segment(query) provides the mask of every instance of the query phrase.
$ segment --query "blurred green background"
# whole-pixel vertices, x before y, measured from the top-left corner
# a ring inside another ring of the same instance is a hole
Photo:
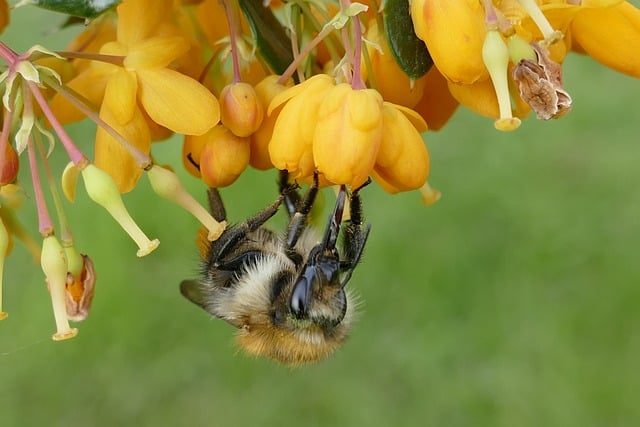
[[[49,339],[55,328],[41,269],[18,244],[5,267],[5,308],[11,316],[0,324],[0,426],[295,426],[351,425],[356,426],[629,426],[640,425],[640,261],[640,199],[639,82],[606,69],[590,59],[573,55],[565,63],[565,83],[574,100],[574,111],[560,121],[540,122],[531,116],[515,134],[494,131],[491,121],[461,110],[441,133],[425,135],[432,157],[431,185],[443,191],[442,200],[432,207],[421,206],[418,193],[389,196],[373,185],[363,192],[366,214],[373,227],[364,260],[350,283],[363,300],[360,317],[347,344],[331,358],[314,366],[292,369],[241,355],[233,343],[233,328],[211,317],[179,296],[178,283],[198,270],[194,238],[198,225],[188,214],[152,194],[145,177],[126,200],[133,215],[149,235],[162,241],[158,250],[142,260],[135,257],[135,246],[102,209],[89,202],[83,191],[68,211],[79,247],[92,256],[99,276],[93,310],[74,340],[57,343]],[[276,195],[275,174],[249,172],[223,193],[231,220],[239,221],[271,202]],[[27,8],[14,12],[14,23],[2,40],[21,50],[44,37],[48,46],[62,48],[70,33],[48,34],[63,17]],[[176,165],[192,193],[204,199],[204,185],[182,172],[178,158],[180,144],[175,140],[155,146],[158,160]],[[91,125],[72,126],[73,136],[88,150],[92,141]],[[36,229],[32,199],[22,211],[32,230]]]

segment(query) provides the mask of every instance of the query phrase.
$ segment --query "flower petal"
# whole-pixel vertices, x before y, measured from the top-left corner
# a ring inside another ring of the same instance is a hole
[[[640,79],[640,56],[637,51],[640,44],[640,11],[628,2],[624,2],[617,6],[608,8],[586,8],[577,14],[571,25],[571,35],[584,51],[601,63],[623,73]]]
[[[169,65],[175,59],[181,56],[189,50],[189,43],[182,37],[175,36],[171,37],[154,37],[143,41],[129,47],[128,54],[124,61],[124,65],[126,69],[155,68],[163,68]]]
[[[124,147],[102,128],[98,127],[95,144],[95,165],[109,174],[115,181],[120,192],[124,193],[133,189],[142,173],[140,166]],[[114,115],[104,104],[100,112],[101,118],[140,150],[149,154],[150,146],[150,137],[148,127],[140,110],[136,108],[130,122],[124,125],[119,125]]]
[[[125,125],[132,119],[134,112],[137,107],[136,101],[137,81],[134,73],[120,68],[107,81],[103,103],[113,114],[119,125]]]
[[[172,70],[163,68],[152,70],[137,70],[139,94],[139,98],[149,116],[157,123],[177,133],[188,135],[202,135],[219,122],[220,116],[220,108],[217,99],[202,85],[195,80],[191,78]]]
[[[117,34],[117,40],[123,44],[132,45],[141,41],[156,33],[163,21],[167,19],[172,10],[172,0],[137,0],[133,1],[123,1],[117,8],[118,19]]]

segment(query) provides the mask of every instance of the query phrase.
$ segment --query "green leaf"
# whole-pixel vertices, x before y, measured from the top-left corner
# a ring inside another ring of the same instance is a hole
[[[42,8],[78,17],[87,18],[94,18],[119,4],[122,0],[21,0],[16,6],[16,7],[28,5],[33,5]]]
[[[238,0],[244,14],[248,20],[256,40],[259,52],[275,73],[282,74],[293,60],[293,55],[291,49],[291,42],[280,23],[268,7],[264,7],[261,1],[255,0]]]
[[[396,61],[403,71],[411,78],[415,79],[420,77],[427,73],[433,64],[429,52],[425,43],[416,36],[410,14],[410,9],[409,0],[387,0],[385,4],[383,14],[386,34],[389,45],[393,55]]]

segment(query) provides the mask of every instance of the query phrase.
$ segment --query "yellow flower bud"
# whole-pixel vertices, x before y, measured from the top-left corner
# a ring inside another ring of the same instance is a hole
[[[221,125],[217,125],[205,135],[207,140],[202,150],[200,158],[200,169],[203,181],[210,187],[218,188],[227,186],[234,182],[246,168],[249,162],[249,143],[246,137],[238,137],[225,127]]]
[[[186,190],[175,173],[168,169],[155,165],[147,173],[154,191],[161,196],[176,203],[196,217],[208,230],[208,241],[216,240],[221,235],[225,228],[226,222],[218,222],[203,208]]]
[[[417,189],[423,186],[429,174],[430,162],[428,151],[421,135],[408,117],[393,104],[385,102],[383,106],[383,130],[382,139],[374,167],[377,176],[390,186],[382,187],[392,193]]]
[[[72,338],[79,332],[74,328],[70,328],[67,316],[65,298],[65,291],[67,276],[67,261],[63,247],[55,236],[51,235],[44,238],[42,249],[41,262],[42,268],[46,276],[47,283],[51,297],[53,309],[57,330],[52,338],[57,341]]]
[[[237,136],[244,137],[248,136],[255,132],[262,124],[264,113],[264,108],[253,87],[247,83],[240,82],[230,84],[224,87],[220,95],[220,105],[221,123]]]
[[[454,82],[467,84],[488,78],[488,74],[482,59],[482,47],[485,36],[485,25],[483,8],[478,0],[450,0],[444,1],[422,0],[411,0],[411,14],[416,35],[426,43],[435,65],[447,79]]]
[[[336,184],[348,184],[353,188],[358,188],[367,180],[373,168],[382,136],[383,123],[382,116],[382,107],[383,101],[381,95],[373,89],[354,90],[349,84],[342,83],[329,90],[319,108],[313,141],[313,155],[317,168],[330,181]]]
[[[183,165],[188,172],[195,177],[200,178],[201,174],[199,169],[201,153],[207,139],[206,134],[202,135],[185,135],[182,150],[182,159]]]
[[[304,82],[284,91],[275,97],[269,106],[268,114],[272,114],[276,108],[286,102],[276,120],[271,140],[269,144],[269,152],[271,160],[277,169],[289,171],[294,178],[310,176],[314,171],[313,150],[312,145],[318,117],[318,111],[321,103],[330,89],[335,85],[334,79],[325,74],[317,74]]]
[[[117,187],[110,175],[91,164],[81,171],[86,190],[91,199],[105,208],[137,244],[139,248],[137,252],[138,257],[144,256],[156,249],[159,244],[158,239],[150,240],[138,226],[128,212],[123,202]]]

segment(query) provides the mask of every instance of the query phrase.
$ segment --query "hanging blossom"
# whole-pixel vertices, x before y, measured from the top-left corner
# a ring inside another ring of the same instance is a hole
[[[2,130],[0,144],[0,319],[7,317],[2,307],[2,268],[15,239],[22,241],[41,263],[52,300],[57,329],[55,340],[75,335],[68,322],[85,319],[92,304],[97,276],[92,260],[76,248],[56,184],[59,178],[47,163],[49,153],[61,146],[71,161],[62,174],[62,193],[73,201],[80,176],[91,199],[105,207],[137,244],[140,257],[154,250],[159,241],[148,238],[128,214],[120,195],[134,189],[146,170],[154,191],[191,211],[204,225],[208,240],[216,239],[224,228],[188,195],[172,171],[152,163],[153,143],[177,133],[183,137],[181,160],[187,171],[211,188],[232,185],[247,168],[288,170],[290,178],[303,182],[318,174],[321,185],[349,185],[353,191],[371,177],[388,193],[418,190],[425,204],[435,203],[441,195],[428,184],[431,162],[423,134],[447,126],[460,104],[492,119],[499,130],[515,130],[532,111],[543,120],[566,116],[574,105],[562,77],[562,61],[570,51],[587,54],[610,68],[640,78],[640,10],[621,0],[392,0],[305,0],[293,2],[238,0],[128,0],[99,2],[102,8],[83,15],[87,1],[55,2],[60,11],[90,19],[64,52],[55,53],[37,45],[21,55],[0,42],[0,56],[6,66],[2,78]],[[64,124],[88,118],[97,123],[93,159],[89,159],[64,130]],[[36,202],[42,243],[36,242],[17,218],[22,199],[28,191]],[[32,188],[28,190],[17,179],[20,166],[30,171]],[[0,30],[8,24],[9,10],[5,1],[0,0]],[[54,226],[43,192],[49,191],[58,225]],[[47,174],[39,177],[39,164]]]
[[[560,118],[571,110],[572,101],[563,84],[561,63],[569,51],[588,54],[609,67],[635,77],[640,77],[640,62],[636,51],[640,41],[640,11],[628,2],[617,0],[499,0],[460,0],[442,1],[412,0],[411,11],[416,33],[427,45],[435,66],[446,79],[449,91],[457,101],[482,115],[496,118],[495,127],[501,130],[513,130],[533,110],[540,119]]]
[[[0,77],[0,87],[2,91],[2,129],[0,137],[0,250],[0,320],[8,317],[2,306],[2,275],[5,258],[12,248],[14,237],[24,242],[41,264],[51,298],[56,326],[55,340],[64,340],[76,335],[77,329],[70,326],[69,321],[80,321],[86,318],[91,307],[95,290],[96,274],[92,260],[76,247],[56,183],[57,179],[48,161],[49,156],[59,142],[71,161],[62,175],[62,189],[67,198],[74,200],[75,182],[81,175],[88,196],[108,211],[138,245],[138,256],[147,255],[159,245],[158,239],[149,239],[129,214],[122,200],[117,180],[122,171],[116,168],[106,172],[105,164],[118,164],[122,159],[120,149],[132,159],[138,170],[123,173],[134,176],[146,170],[153,190],[158,194],[180,205],[199,219],[208,231],[207,238],[214,241],[224,230],[225,224],[218,222],[187,193],[175,174],[170,170],[154,164],[145,146],[139,144],[141,133],[150,133],[147,123],[138,119],[143,114],[159,126],[178,129],[182,132],[204,133],[218,122],[217,101],[201,84],[189,77],[164,67],[165,58],[158,63],[148,65],[157,55],[148,51],[170,51],[179,41],[146,42],[142,24],[130,22],[129,27],[137,30],[121,37],[130,49],[125,56],[107,64],[104,102],[99,114],[84,97],[62,82],[60,74],[46,64],[52,63],[64,66],[64,57],[37,45],[20,55],[0,41],[0,57],[7,67]],[[102,166],[90,160],[69,136],[49,104],[47,97],[51,93],[64,97],[71,105],[96,122],[99,130],[95,140],[118,145],[118,150],[103,150]],[[17,219],[24,191],[17,179],[23,156],[30,174],[42,244],[38,245]],[[206,106],[207,117],[190,121],[193,117],[191,101],[182,91],[204,96],[196,107]],[[55,227],[44,192],[50,193],[58,223]],[[125,16],[132,1],[120,7]],[[46,172],[44,179],[38,174],[41,166]],[[92,61],[100,62],[103,58],[93,57]],[[100,131],[110,140],[101,139]]]

